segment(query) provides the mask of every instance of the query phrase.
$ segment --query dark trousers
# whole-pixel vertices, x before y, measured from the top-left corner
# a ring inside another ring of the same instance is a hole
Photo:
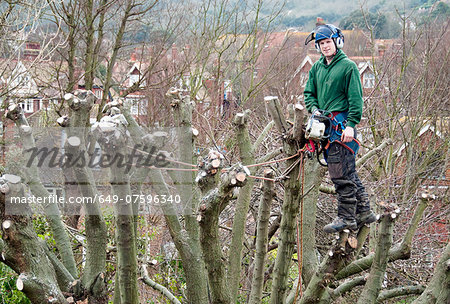
[[[329,147],[327,161],[329,174],[331,179],[334,184],[338,200],[338,217],[345,219],[350,219],[355,218],[355,215],[370,210],[368,195],[355,169],[355,155],[342,145],[336,142],[332,142]]]

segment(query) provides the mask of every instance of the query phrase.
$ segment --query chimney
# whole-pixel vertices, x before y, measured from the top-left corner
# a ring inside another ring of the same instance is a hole
[[[316,19],[316,26],[323,25],[325,24],[324,20],[322,19],[324,18],[318,17]]]

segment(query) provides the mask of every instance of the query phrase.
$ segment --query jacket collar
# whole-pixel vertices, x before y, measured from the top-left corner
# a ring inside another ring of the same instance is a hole
[[[345,58],[347,58],[346,54],[340,49],[338,49],[338,50],[332,61],[329,65],[326,64],[326,60],[325,56],[322,55],[319,61],[324,67],[328,68],[333,66],[339,61]]]

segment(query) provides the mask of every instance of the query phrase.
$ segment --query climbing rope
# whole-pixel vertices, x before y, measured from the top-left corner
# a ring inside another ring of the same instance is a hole
[[[260,166],[281,162],[297,157],[300,155],[302,156],[299,158],[286,169],[279,177],[273,178],[267,178],[258,176],[248,175],[248,177],[262,180],[266,180],[274,182],[282,180],[286,176],[302,161],[304,151],[309,150],[307,146],[305,147],[297,152],[297,153],[287,157],[271,161],[248,165],[246,167],[248,168]],[[173,171],[189,171],[194,172],[199,170],[196,165],[175,160],[170,158],[166,158],[165,160],[172,163],[193,167],[192,169],[180,168],[157,167],[153,166],[147,167],[150,169],[155,169]],[[135,149],[135,147],[127,146],[129,148],[146,155],[151,156],[158,156],[139,149]],[[226,172],[230,169],[224,168],[220,171]]]

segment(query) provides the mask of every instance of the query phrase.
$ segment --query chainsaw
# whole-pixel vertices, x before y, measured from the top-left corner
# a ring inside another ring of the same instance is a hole
[[[327,111],[318,109],[314,112],[309,119],[306,125],[305,134],[305,138],[318,142],[328,139],[331,133],[332,128],[332,124],[330,116],[331,113]]]

